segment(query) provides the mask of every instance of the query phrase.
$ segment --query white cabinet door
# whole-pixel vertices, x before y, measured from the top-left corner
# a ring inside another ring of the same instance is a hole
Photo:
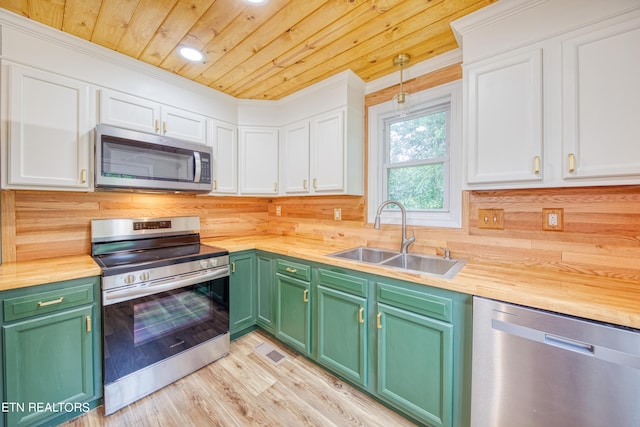
[[[264,128],[260,127],[252,128],[240,128],[240,140],[239,153],[240,165],[239,169],[240,181],[240,192],[243,194],[268,194],[273,195],[278,194],[278,136],[278,130],[274,128]]]
[[[163,105],[161,107],[162,129],[162,134],[166,136],[203,144],[207,144],[207,118],[201,115],[174,107]]]
[[[213,193],[234,194],[238,192],[237,179],[238,150],[237,131],[237,127],[230,124],[217,121],[213,121],[213,166],[214,188]]]
[[[535,49],[527,52],[505,55],[476,63],[465,67],[466,112],[467,180],[469,184],[534,181],[542,181],[543,130],[542,115],[542,49]]]
[[[46,72],[11,64],[9,68],[8,137],[8,188],[28,187],[33,188],[87,190],[90,186],[89,178],[90,140],[95,120],[93,115],[95,111],[91,86],[82,82]]]
[[[100,106],[99,119],[100,123],[107,124],[123,128],[150,133],[160,133],[161,127],[160,104],[152,101],[124,93],[113,91],[106,89],[100,89]]]
[[[185,110],[128,94],[101,88],[100,95],[100,123],[108,124],[119,127],[150,133],[164,135],[175,138],[203,144],[207,144],[207,117]]]
[[[284,193],[289,194],[305,194],[309,193],[309,150],[310,138],[308,121],[304,121],[299,123],[288,126],[283,129],[282,144],[282,184]]]
[[[311,122],[311,171],[312,187],[314,192],[343,192],[345,177],[345,146],[346,142],[345,137],[344,119],[345,114],[343,109],[313,118]]]
[[[564,179],[599,177],[628,177],[640,175],[640,143],[638,139],[640,134],[640,19],[636,19],[587,33],[564,41],[562,46],[563,60],[563,112],[564,116],[563,141],[564,156],[562,164]]]

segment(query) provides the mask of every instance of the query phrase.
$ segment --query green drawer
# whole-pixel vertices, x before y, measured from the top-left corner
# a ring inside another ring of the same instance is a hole
[[[377,300],[381,302],[434,318],[450,322],[452,318],[452,303],[451,299],[441,297],[425,293],[404,289],[399,287],[381,283],[378,283],[377,290]]]
[[[319,284],[328,287],[366,298],[368,293],[367,280],[362,278],[352,276],[323,269],[319,269],[318,274]]]
[[[306,281],[310,281],[311,275],[311,267],[307,265],[302,264],[286,260],[278,259],[276,269],[277,273],[283,274],[291,277]]]
[[[77,306],[93,303],[94,299],[94,287],[93,283],[83,285],[75,286],[54,291],[49,291],[20,297],[10,298],[3,301],[4,317],[5,322],[12,321],[32,316],[49,313]]]

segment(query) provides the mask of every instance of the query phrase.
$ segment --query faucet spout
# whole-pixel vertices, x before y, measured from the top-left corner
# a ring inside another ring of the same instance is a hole
[[[409,245],[415,242],[415,232],[412,232],[412,237],[408,238],[407,239],[406,217],[406,209],[400,202],[392,200],[387,200],[382,202],[378,208],[375,219],[374,224],[374,229],[380,229],[380,216],[384,207],[390,204],[395,204],[400,209],[402,217],[402,222],[401,253],[406,254],[408,249]]]

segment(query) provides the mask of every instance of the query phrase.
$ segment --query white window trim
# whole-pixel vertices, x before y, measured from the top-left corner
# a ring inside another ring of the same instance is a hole
[[[441,212],[407,212],[407,224],[414,226],[423,226],[457,228],[461,228],[462,202],[462,180],[463,174],[462,163],[462,86],[460,80],[410,95],[411,111],[450,102],[449,133],[449,169],[449,210]],[[385,120],[396,115],[392,101],[370,107],[368,111],[368,198],[367,207],[369,223],[373,223],[379,205],[383,202],[382,198],[384,181],[383,171],[381,167],[384,160],[384,126]],[[399,210],[385,210],[381,216],[381,223],[386,224],[401,224],[401,215]]]

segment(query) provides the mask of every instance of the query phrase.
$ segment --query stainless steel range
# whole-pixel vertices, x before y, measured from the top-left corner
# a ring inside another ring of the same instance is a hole
[[[173,218],[105,219],[92,221],[92,257],[102,268],[102,285],[104,340],[104,398],[105,414],[109,415],[121,408],[228,354],[229,348],[229,258],[227,250],[200,244],[200,222],[198,217],[171,217]]]

